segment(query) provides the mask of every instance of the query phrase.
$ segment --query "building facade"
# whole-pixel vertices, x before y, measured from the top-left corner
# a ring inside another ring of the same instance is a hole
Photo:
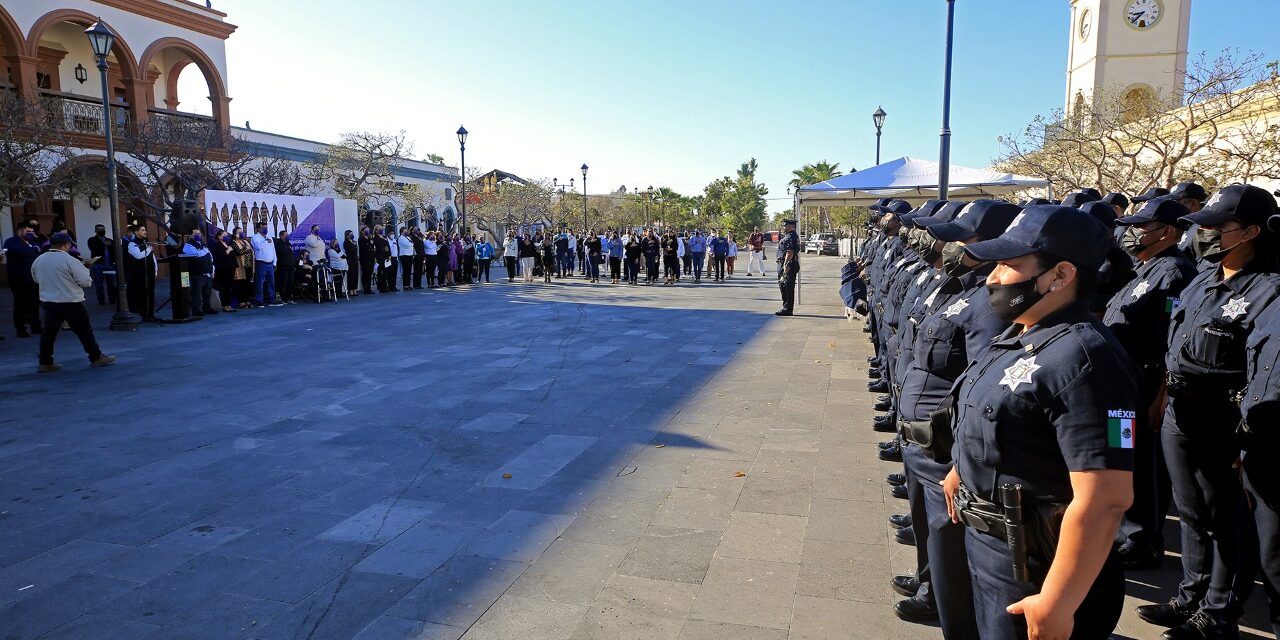
[[[1071,12],[1065,104],[1066,113],[1070,114],[1103,91],[1117,92],[1127,100],[1149,102],[1157,100],[1169,107],[1180,105],[1187,60],[1192,0],[1071,0]]]
[[[47,126],[59,128],[71,155],[57,167],[47,187],[30,194],[25,204],[0,208],[0,240],[12,234],[18,221],[36,219],[46,234],[56,221],[65,225],[78,238],[88,238],[95,224],[108,224],[109,216],[104,195],[58,188],[58,173],[103,170],[106,126],[121,135],[147,125],[180,127],[183,132],[229,135],[238,139],[237,146],[252,155],[304,163],[317,159],[325,143],[232,126],[231,97],[228,93],[227,43],[237,27],[221,12],[200,1],[169,0],[0,0],[0,90],[41,100]],[[455,168],[402,158],[396,171],[396,184],[417,184],[430,200],[409,205],[393,200],[368,204],[371,219],[445,218],[453,212]],[[85,30],[100,18],[117,33],[107,80],[112,113],[103,114],[101,81]],[[179,78],[190,73],[200,74],[206,91],[204,95],[179,94]],[[119,180],[140,182],[143,189],[160,189],[121,165]],[[141,209],[122,194],[122,219]],[[322,185],[313,195],[330,195]],[[128,156],[118,146],[116,156]]]

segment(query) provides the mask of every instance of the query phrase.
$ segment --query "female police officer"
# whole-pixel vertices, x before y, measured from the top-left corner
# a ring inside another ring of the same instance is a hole
[[[1223,188],[1201,210],[1182,219],[1200,226],[1194,237],[1198,253],[1210,266],[1187,285],[1173,314],[1166,359],[1168,403],[1160,436],[1172,483],[1174,501],[1181,520],[1183,577],[1177,596],[1168,603],[1139,606],[1137,614],[1151,623],[1172,627],[1163,637],[1173,640],[1234,637],[1243,599],[1247,596],[1255,551],[1249,539],[1241,536],[1241,481],[1235,465],[1242,447],[1234,432],[1241,412],[1233,398],[1246,386],[1246,342],[1259,315],[1280,294],[1280,276],[1276,269],[1274,237],[1266,231],[1266,219],[1277,212],[1276,201],[1266,190],[1240,183]]]
[[[1112,548],[1117,527],[1132,498],[1132,447],[1138,395],[1137,370],[1109,331],[1088,311],[1094,278],[1110,244],[1109,232],[1089,215],[1070,207],[1034,204],[1019,215],[999,238],[964,247],[973,259],[998,262],[987,280],[990,305],[996,315],[1013,323],[978,357],[956,383],[954,467],[943,483],[953,521],[964,522],[978,630],[983,640],[1023,639],[1107,638],[1118,621],[1124,598],[1123,576]]]

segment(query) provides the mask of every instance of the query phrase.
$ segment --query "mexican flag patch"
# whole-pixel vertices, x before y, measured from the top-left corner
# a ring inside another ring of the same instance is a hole
[[[1119,410],[1108,410],[1108,444],[1109,448],[1133,449],[1133,439],[1136,426],[1135,421],[1136,415],[1135,411]]]
[[[1180,304],[1180,299],[1173,297],[1167,297],[1165,305],[1165,313],[1172,313]]]

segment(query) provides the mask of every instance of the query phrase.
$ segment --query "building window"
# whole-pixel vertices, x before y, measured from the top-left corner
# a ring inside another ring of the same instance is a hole
[[[1150,117],[1155,112],[1156,98],[1154,90],[1146,85],[1134,85],[1124,92],[1122,100],[1122,116],[1124,123],[1133,122]]]

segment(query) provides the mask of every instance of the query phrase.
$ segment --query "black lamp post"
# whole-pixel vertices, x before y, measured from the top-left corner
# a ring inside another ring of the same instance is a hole
[[[585,233],[588,229],[588,209],[587,182],[588,166],[585,162],[581,167],[581,171],[583,178],[583,194],[584,198],[583,203],[583,209],[584,221],[583,232]]]
[[[882,130],[887,114],[880,106],[873,114],[873,122],[876,129],[876,165],[880,165],[881,136]]]
[[[109,206],[111,229],[114,240],[113,266],[115,273],[117,296],[116,310],[110,324],[110,330],[136,330],[140,322],[139,318],[127,309],[127,289],[123,271],[123,242],[118,228],[119,206],[118,181],[114,152],[114,122],[112,118],[107,75],[108,67],[107,59],[114,44],[115,33],[100,19],[85,31],[95,56],[100,74],[103,112],[102,119],[105,137]]]
[[[460,174],[461,215],[461,221],[464,234],[469,234],[469,230],[466,219],[466,189],[465,166],[465,143],[468,133],[464,127],[460,126],[456,133],[460,144],[461,165]]]
[[[940,147],[938,199],[946,200],[948,196],[949,180],[949,167],[951,130],[949,126],[951,94],[951,80],[954,14],[954,0],[946,0],[948,13],[947,20],[944,83],[943,121],[942,125]]]

